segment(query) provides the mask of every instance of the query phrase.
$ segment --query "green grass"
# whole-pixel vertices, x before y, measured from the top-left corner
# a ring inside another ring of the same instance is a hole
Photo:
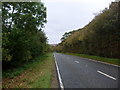
[[[44,55],[36,58],[33,62],[31,62],[20,68],[18,68],[12,71],[15,71],[13,72],[9,73],[13,75],[11,76],[14,76],[11,80],[10,76],[11,77],[10,75],[7,74],[7,76],[8,80],[6,81],[3,80],[3,87],[6,88],[50,88],[51,86],[52,73],[53,71],[54,65],[54,61],[53,54],[51,53]]]
[[[47,82],[51,80],[51,73],[47,73],[49,72],[45,73],[45,75],[38,79],[32,86],[34,88],[50,88],[51,87],[49,82]]]
[[[99,61],[108,63],[118,65],[120,66],[120,59],[108,58],[96,56],[90,55],[82,54],[68,53],[63,53],[65,54],[77,56],[85,58],[87,58]]]
[[[35,58],[29,62],[26,63],[20,67],[15,68],[11,69],[9,69],[5,71],[2,72],[2,78],[13,78],[19,75],[26,70],[32,66],[38,63],[38,62],[42,62],[44,59],[45,57],[46,59],[47,55],[41,55],[43,56],[39,56]]]

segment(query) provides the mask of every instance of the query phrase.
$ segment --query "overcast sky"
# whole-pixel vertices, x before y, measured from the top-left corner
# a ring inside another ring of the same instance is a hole
[[[94,17],[95,16],[94,13],[98,13],[102,10],[107,7],[109,7],[110,3],[116,0],[42,0],[42,1],[47,8],[47,21],[48,21],[46,25],[45,26],[45,30],[44,30],[46,34],[46,35],[48,38],[48,43],[51,44],[56,44],[60,43],[60,40],[62,36],[65,32],[70,32],[68,31],[76,30],[80,28],[82,28],[90,22]]]

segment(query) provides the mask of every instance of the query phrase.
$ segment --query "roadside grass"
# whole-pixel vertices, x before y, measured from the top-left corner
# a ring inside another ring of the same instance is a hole
[[[5,78],[13,78],[19,75],[26,70],[37,63],[37,62],[41,62],[45,59],[44,58],[48,57],[45,55],[41,56],[39,56],[30,61],[26,63],[24,63],[24,65],[11,69],[9,69],[5,71],[2,72],[2,76],[3,80]]]
[[[5,88],[51,88],[51,84],[52,74],[54,66],[54,60],[53,53],[51,53],[41,56],[38,57],[34,60],[32,60],[34,61],[27,64],[22,67],[16,69],[11,72],[10,71],[8,75],[6,71],[6,77],[4,77],[2,87]],[[4,74],[5,76],[5,73]],[[11,74],[13,75],[10,75]]]
[[[77,56],[85,58],[87,58],[99,61],[108,63],[118,65],[120,66],[120,59],[109,58],[96,56],[90,55],[82,54],[68,53],[62,53],[64,54]]]

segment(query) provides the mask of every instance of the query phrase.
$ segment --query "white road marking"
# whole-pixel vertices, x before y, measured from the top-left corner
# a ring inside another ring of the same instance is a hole
[[[87,63],[85,66],[88,67]]]
[[[110,78],[114,80],[115,80],[117,79],[113,77],[100,71],[98,70],[97,72]]]
[[[74,61],[77,63],[79,63],[79,61]]]
[[[113,66],[118,67],[120,67],[120,66],[113,64],[112,64],[105,62],[99,61],[92,59],[90,59],[86,58],[86,59],[96,62],[104,64]]]
[[[64,88],[60,74],[59,70],[56,59],[55,55],[54,53],[55,62],[57,70],[58,76],[59,81],[61,89],[64,90]]]

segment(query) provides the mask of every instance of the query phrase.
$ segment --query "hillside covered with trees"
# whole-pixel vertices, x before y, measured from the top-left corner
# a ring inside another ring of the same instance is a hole
[[[68,32],[65,33],[61,39],[61,43],[60,43],[55,47],[54,48],[56,51],[63,52],[75,53],[84,54],[100,56],[104,57],[115,58],[120,58],[120,30],[119,26],[120,26],[118,23],[119,19],[118,17],[120,12],[119,4],[117,2],[113,2],[110,6],[109,8],[105,8],[103,11],[96,15],[92,21],[87,25],[84,28],[76,30],[75,32],[75,30]]]

